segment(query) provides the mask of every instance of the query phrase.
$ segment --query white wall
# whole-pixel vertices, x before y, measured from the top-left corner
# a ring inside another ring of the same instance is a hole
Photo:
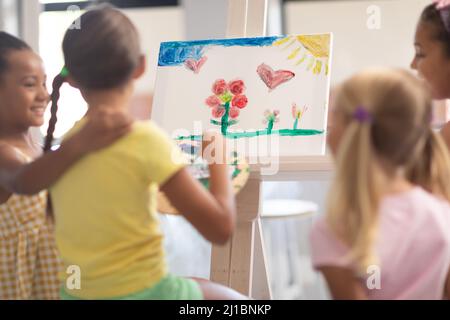
[[[185,40],[185,16],[182,7],[168,7],[164,8],[138,9],[125,9],[123,11],[132,21],[136,26],[140,34],[142,50],[147,59],[147,70],[144,76],[137,83],[136,88],[137,92],[153,92],[155,80],[156,67],[157,67],[160,42],[167,41],[176,41]]]
[[[38,50],[39,29],[38,22],[41,6],[38,0],[0,0],[0,30],[5,31],[19,37],[29,44],[34,50]]]
[[[39,17],[42,7],[39,0],[20,0],[19,8],[20,12],[19,24],[20,36],[29,45],[37,52],[39,48]]]
[[[181,0],[181,4],[184,11],[185,21],[184,27],[187,40],[194,40],[216,38],[224,38],[225,34],[227,18],[228,0]]]
[[[282,0],[268,0],[268,4],[267,25],[267,34],[268,36],[277,35],[282,35],[283,31],[282,12],[283,9]]]
[[[406,0],[372,1],[360,0],[362,1],[322,1],[288,2],[285,8],[286,20],[286,32],[290,34],[330,32],[334,32],[334,42],[332,68],[331,74],[333,83],[340,81],[355,72],[365,67],[375,65],[403,67],[408,68],[414,53],[413,40],[416,24],[422,9],[432,1],[428,0]],[[377,30],[372,30],[367,27],[367,21],[369,17],[367,10],[370,5],[376,5],[381,9],[381,28]]]
[[[19,35],[18,2],[17,0],[0,0],[0,30],[5,31],[14,35],[17,36]]]
[[[181,2],[185,16],[186,39],[189,40],[219,38],[224,38],[226,34],[228,7],[228,0],[181,0]],[[278,35],[282,34],[282,0],[267,0],[268,5],[267,24],[267,35]]]

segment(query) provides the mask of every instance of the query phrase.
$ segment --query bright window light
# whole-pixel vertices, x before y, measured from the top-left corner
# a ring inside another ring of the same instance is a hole
[[[40,54],[45,64],[47,76],[47,88],[51,91],[53,79],[60,71],[63,66],[64,62],[61,45],[65,31],[78,16],[82,14],[82,11],[78,12],[70,11],[56,11],[54,12],[43,12],[40,16],[40,41],[39,39]],[[64,84],[60,91],[60,98],[58,102],[59,109],[57,115],[58,119],[54,135],[55,138],[59,138],[63,135],[73,126],[75,122],[82,118],[87,109],[87,105],[78,90],[69,86],[68,84]],[[50,118],[50,104],[46,111],[45,118],[45,125],[41,127],[41,132],[45,137],[47,130],[47,125]]]
[[[40,0],[40,3],[43,4],[57,3],[61,3],[74,2],[73,0]],[[88,0],[76,0],[76,2],[88,2]]]

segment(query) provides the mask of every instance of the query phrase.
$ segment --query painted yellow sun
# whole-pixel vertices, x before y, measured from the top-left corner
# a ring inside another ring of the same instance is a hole
[[[325,74],[328,75],[330,48],[330,34],[321,34],[317,35],[311,35],[289,36],[276,41],[273,45],[282,47],[282,50],[293,49],[286,59],[295,61],[295,65],[299,65],[306,62],[307,64],[307,70],[311,70],[315,74],[320,74],[324,68],[325,70]]]

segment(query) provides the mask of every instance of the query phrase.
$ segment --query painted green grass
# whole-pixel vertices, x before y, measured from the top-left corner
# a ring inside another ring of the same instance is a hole
[[[264,129],[262,130],[252,131],[238,132],[232,133],[234,132],[227,132],[224,136],[225,138],[230,139],[250,138],[253,137],[269,135],[292,136],[307,136],[318,135],[323,134],[324,131],[319,130],[305,129],[288,129],[270,130]],[[198,141],[202,140],[202,135],[191,135],[189,136],[180,136],[175,140],[187,140]]]

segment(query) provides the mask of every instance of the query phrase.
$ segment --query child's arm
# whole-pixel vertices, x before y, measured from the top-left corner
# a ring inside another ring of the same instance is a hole
[[[235,228],[236,213],[235,204],[230,179],[228,175],[228,168],[224,161],[220,164],[213,163],[209,166],[210,174],[210,193],[196,180],[192,177],[186,169],[182,169],[167,181],[161,188],[172,204],[206,239],[214,243],[224,244],[229,238]],[[221,138],[216,137],[215,143]]]
[[[26,159],[13,147],[6,144],[0,145],[0,187],[12,193],[27,194],[34,194],[49,187],[72,165],[84,155],[95,150],[105,147],[124,135],[130,130],[132,121],[128,116],[121,112],[111,112],[102,110],[92,115],[87,121],[86,125],[78,132],[63,142],[58,150],[49,152],[43,155],[31,163],[27,163]]]
[[[326,280],[331,294],[333,299],[340,300],[363,300],[368,299],[367,295],[361,283],[355,277],[352,271],[348,269],[337,267],[333,267],[321,267],[320,270],[323,274]]]

